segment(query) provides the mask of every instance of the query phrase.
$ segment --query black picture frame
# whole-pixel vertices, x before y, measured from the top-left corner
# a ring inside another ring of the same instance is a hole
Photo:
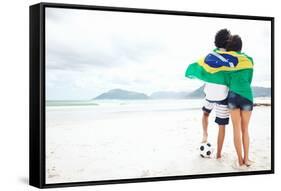
[[[30,114],[29,145],[29,184],[39,188],[65,187],[72,186],[98,185],[103,184],[128,183],[138,182],[159,181],[204,178],[219,177],[270,174],[274,173],[275,166],[274,155],[274,89],[274,17],[253,16],[245,15],[220,14],[214,13],[205,13],[167,10],[144,9],[136,8],[113,7],[86,5],[66,4],[50,3],[41,3],[30,6],[30,59]],[[90,10],[95,10],[140,13],[146,14],[146,13],[170,15],[195,16],[202,17],[225,18],[268,21],[271,21],[271,170],[256,171],[236,172],[209,174],[188,175],[182,176],[156,177],[112,180],[91,181],[83,182],[77,182],[46,184],[45,179],[45,7],[60,8]]]

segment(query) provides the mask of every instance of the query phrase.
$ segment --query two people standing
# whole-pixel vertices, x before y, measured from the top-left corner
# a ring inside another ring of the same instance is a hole
[[[253,61],[251,57],[241,52],[242,48],[242,39],[237,35],[231,35],[227,29],[222,29],[215,34],[215,43],[216,49],[198,61],[190,65],[186,71],[186,77],[199,79],[205,82],[204,92],[206,93],[205,102],[202,109],[203,111],[202,123],[203,129],[203,135],[202,142],[207,142],[208,138],[208,118],[212,110],[215,110],[216,116],[215,122],[218,124],[219,128],[217,142],[217,152],[216,156],[218,159],[222,157],[222,151],[225,134],[225,127],[229,122],[229,116],[230,114],[233,126],[233,138],[238,160],[234,162],[235,168],[242,169],[252,165],[253,163],[249,158],[249,123],[253,106],[253,98],[251,84],[253,73]]]

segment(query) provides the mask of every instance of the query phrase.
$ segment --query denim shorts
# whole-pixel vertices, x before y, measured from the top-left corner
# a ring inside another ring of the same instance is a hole
[[[252,111],[253,109],[253,102],[252,102],[249,100],[243,97],[238,94],[234,93],[233,91],[229,91],[228,98],[228,108],[231,109],[240,109],[246,111]]]

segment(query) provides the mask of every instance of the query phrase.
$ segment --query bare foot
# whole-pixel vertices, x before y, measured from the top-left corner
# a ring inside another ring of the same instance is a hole
[[[245,159],[244,164],[248,167],[254,164],[255,162],[250,160],[246,160]]]
[[[236,169],[237,170],[246,170],[247,168],[247,166],[243,164],[241,164],[237,161],[234,161],[233,166],[232,164],[232,168]]]
[[[216,157],[217,159],[221,159],[222,158],[221,154],[217,153]]]
[[[204,133],[203,134],[202,143],[203,143],[207,142],[208,136],[208,134]]]

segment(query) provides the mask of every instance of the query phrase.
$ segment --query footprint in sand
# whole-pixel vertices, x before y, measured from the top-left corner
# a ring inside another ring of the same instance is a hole
[[[140,176],[143,177],[148,177],[150,175],[150,171],[148,170],[144,170],[142,171]]]
[[[48,178],[60,177],[58,176],[60,175],[56,172],[56,168],[54,167],[50,168],[52,169],[47,169]]]
[[[84,172],[85,170],[83,167],[82,169],[78,169],[77,172]]]
[[[49,178],[59,177],[59,175],[57,174],[49,174],[48,177]]]

